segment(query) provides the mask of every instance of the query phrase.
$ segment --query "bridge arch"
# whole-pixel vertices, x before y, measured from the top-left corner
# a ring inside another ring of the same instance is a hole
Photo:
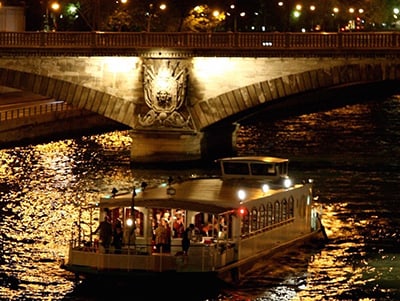
[[[0,68],[0,85],[22,90],[31,92],[61,101],[63,101],[74,106],[79,109],[83,109],[97,113],[118,122],[128,126],[133,126],[132,121],[132,117],[134,113],[134,105],[121,98],[102,91],[97,90],[64,80],[37,74],[5,68]]]
[[[205,100],[200,101],[193,105],[190,110],[191,114],[195,117],[197,128],[204,130],[224,120],[235,122],[248,112],[254,111],[255,109],[264,107],[273,102],[281,99],[282,103],[288,97],[325,89],[355,85],[395,81],[400,81],[400,63],[388,62],[378,62],[376,63],[364,63],[333,66],[328,68],[321,68],[271,79],[255,83],[229,91],[215,97]]]

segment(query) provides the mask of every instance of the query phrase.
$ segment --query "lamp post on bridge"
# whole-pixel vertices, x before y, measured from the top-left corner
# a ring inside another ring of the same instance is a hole
[[[56,13],[60,8],[60,4],[57,2],[48,3],[50,2],[48,1],[46,1],[45,13],[44,20],[44,25],[43,30],[46,32],[51,31],[50,20],[52,20],[52,26],[54,30],[57,30],[57,24]]]
[[[233,32],[237,32],[237,8],[235,4],[231,4],[230,6],[231,12],[232,10],[233,20]]]
[[[156,14],[156,8],[153,3],[150,3],[148,8],[147,17],[147,22],[146,31],[149,32],[151,31],[151,23],[154,16],[155,18]],[[162,11],[166,9],[167,8],[166,4],[160,4],[158,8],[158,9]]]

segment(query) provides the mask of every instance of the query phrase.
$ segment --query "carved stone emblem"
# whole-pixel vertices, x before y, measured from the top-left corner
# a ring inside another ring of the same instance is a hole
[[[146,60],[143,67],[144,77],[144,97],[146,105],[151,109],[143,116],[138,115],[138,121],[141,126],[146,127],[161,127],[186,128],[190,128],[190,116],[187,114],[186,118],[182,112],[186,101],[187,76],[187,68],[181,67],[179,61],[173,62],[165,60]]]

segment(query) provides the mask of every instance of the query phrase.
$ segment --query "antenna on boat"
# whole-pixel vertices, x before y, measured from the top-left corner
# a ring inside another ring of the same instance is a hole
[[[131,201],[131,211],[132,227],[130,232],[129,239],[132,235],[133,239],[133,244],[135,247],[136,241],[136,235],[135,231],[136,225],[135,208],[134,210],[135,205],[136,189],[134,185],[133,188],[133,189]]]

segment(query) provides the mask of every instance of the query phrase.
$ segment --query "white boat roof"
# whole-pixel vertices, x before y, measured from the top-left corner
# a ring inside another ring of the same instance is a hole
[[[258,182],[254,182],[250,185],[249,181],[244,181],[234,180],[224,181],[218,178],[211,178],[209,179],[198,179],[188,180],[183,182],[156,188],[149,188],[144,191],[137,191],[134,200],[134,205],[141,207],[164,208],[176,208],[213,213],[220,213],[239,208],[241,206],[239,198],[237,194],[240,189],[246,190],[246,197],[243,203],[253,200],[267,197],[286,190],[280,187],[276,189],[272,188],[265,194],[262,190],[262,183]],[[103,197],[100,202],[100,207],[121,207],[132,206],[132,194],[126,194],[113,197],[111,196]],[[175,191],[175,195],[168,195],[167,191],[168,187],[172,187]]]
[[[240,177],[225,178],[193,178],[183,181],[163,185],[153,188],[139,189],[135,189],[134,205],[140,207],[163,208],[175,208],[212,213],[220,213],[239,208],[241,203],[237,192],[242,189],[246,192],[246,198],[242,200],[242,204],[255,200],[273,195],[288,190],[278,186],[270,186],[269,192],[263,192],[262,185],[270,182],[270,178],[266,176],[252,176],[244,177],[241,173]],[[227,162],[232,161],[237,162],[258,163],[280,163],[287,162],[288,159],[264,156],[248,156],[244,157],[234,157],[218,159],[219,162]],[[102,197],[99,205],[102,207],[126,207],[132,205],[132,193],[113,196]],[[167,193],[169,188],[170,194]]]

